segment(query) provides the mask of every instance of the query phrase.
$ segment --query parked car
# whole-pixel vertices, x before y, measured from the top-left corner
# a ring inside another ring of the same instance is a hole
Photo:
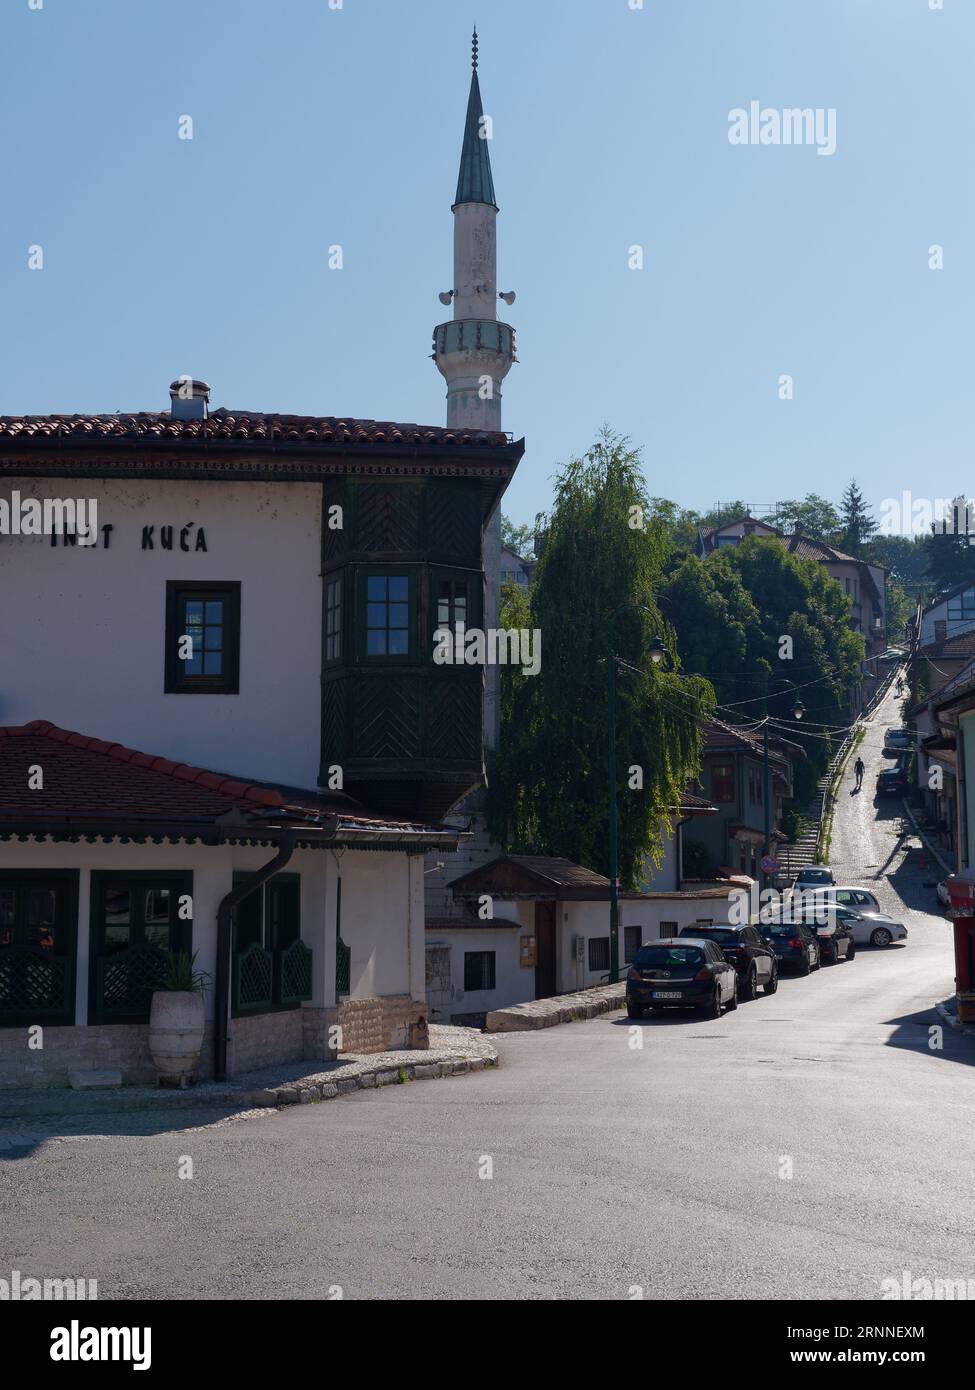
[[[888,728],[885,734],[884,749],[884,756],[890,756],[911,750],[914,738],[913,733],[905,728]]]
[[[804,976],[821,967],[821,957],[818,939],[815,929],[802,922],[794,923],[774,921],[758,924],[758,930],[774,949],[779,966],[788,965],[800,975]]]
[[[641,1018],[647,1008],[653,1011],[663,1007],[692,1007],[702,1010],[710,1017],[719,1018],[723,1006],[732,1012],[738,1005],[738,979],[736,970],[716,945],[707,940],[682,937],[665,938],[643,945],[635,955],[626,976],[626,1001],[628,1018]]]
[[[899,765],[894,768],[885,769],[878,774],[876,782],[876,795],[881,796],[893,795],[900,796],[906,794],[909,784],[907,771],[905,767]]]
[[[856,945],[848,924],[837,914],[827,914],[823,920],[814,921],[822,959],[825,964],[835,964],[841,959],[853,960],[856,952]]]
[[[830,886],[835,884],[835,878],[831,869],[824,866],[812,866],[801,869],[796,875],[793,886],[798,891],[803,891],[809,888],[813,888]]]
[[[820,896],[821,901],[831,902],[853,914],[846,919],[853,932],[855,943],[877,946],[888,946],[895,940],[905,939],[908,934],[906,925],[883,911],[876,896],[864,888],[840,886],[824,891]]]
[[[774,949],[767,942],[755,926],[716,925],[712,926],[689,925],[680,931],[680,938],[693,937],[712,941],[724,954],[725,958],[733,964],[738,974],[738,998],[745,1000],[755,999],[758,985],[762,986],[766,995],[775,993],[778,982],[778,966]]]
[[[837,917],[841,918],[851,933],[856,944],[882,947],[890,945],[892,941],[906,939],[908,932],[906,926],[883,912],[878,912],[865,915],[857,911],[841,907],[837,903],[836,908]]]

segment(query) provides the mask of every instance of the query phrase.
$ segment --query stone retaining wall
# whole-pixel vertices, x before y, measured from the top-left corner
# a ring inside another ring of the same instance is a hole
[[[400,1048],[427,1049],[427,1006],[405,994],[375,998],[343,1000],[335,1009],[301,1008],[232,1018],[228,1054],[228,1073],[232,1076],[277,1064],[302,1060],[334,1060],[335,1053],[328,1050],[328,1029],[333,1023],[342,1026],[341,1053],[376,1054]],[[0,1028],[0,1089],[31,1087],[67,1087],[73,1074],[83,1071],[120,1071],[123,1084],[147,1085],[156,1082],[156,1073],[148,1050],[148,1024],[110,1024],[43,1028],[42,1047],[28,1048],[28,1027]],[[213,1025],[208,1021],[196,1076],[204,1081],[213,1077]]]

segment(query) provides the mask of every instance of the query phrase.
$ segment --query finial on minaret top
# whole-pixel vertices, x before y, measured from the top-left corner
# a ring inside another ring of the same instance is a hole
[[[472,41],[472,67],[475,72],[477,71],[478,61],[478,40],[476,26],[474,27]]]

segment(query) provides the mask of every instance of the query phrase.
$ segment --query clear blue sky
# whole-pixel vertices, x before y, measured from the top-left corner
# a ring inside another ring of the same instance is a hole
[[[651,491],[702,509],[722,498],[770,501],[814,490],[836,497],[853,473],[876,508],[886,495],[973,495],[973,180],[975,1],[951,0],[932,13],[926,0],[646,0],[642,11],[621,0],[354,0],[333,11],[326,0],[43,0],[3,0],[0,8],[2,196],[0,203],[0,413],[166,409],[168,382],[185,372],[211,381],[214,406],[444,422],[444,386],[427,354],[451,273],[451,213],[469,79],[469,30],[479,24],[484,106],[495,122],[491,152],[499,204],[500,284],[519,293],[512,311],[521,359],[506,382],[504,425],[528,445],[505,509],[518,521],[547,506],[556,464],[586,447],[605,420],[642,446]],[[823,158],[810,147],[733,147],[727,140],[729,110],[757,99],[764,106],[836,107],[837,153]],[[627,248],[646,247],[646,270],[627,269]],[[27,271],[27,247],[43,245],[44,271]],[[945,270],[928,270],[930,244],[945,245]],[[795,377],[795,400],[777,399],[781,373]],[[345,269],[327,269],[329,244],[343,245]],[[193,116],[194,140],[176,138],[183,114]]]

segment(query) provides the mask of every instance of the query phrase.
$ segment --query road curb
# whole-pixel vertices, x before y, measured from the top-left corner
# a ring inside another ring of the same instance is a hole
[[[264,1068],[249,1081],[245,1074],[234,1084],[203,1082],[183,1090],[142,1086],[122,1087],[114,1091],[80,1092],[66,1088],[43,1088],[0,1091],[0,1128],[32,1118],[95,1116],[135,1112],[165,1114],[169,1111],[274,1108],[334,1099],[361,1090],[414,1081],[439,1079],[498,1067],[500,1060],[496,1047],[481,1034],[473,1034],[469,1048],[432,1049],[429,1060],[418,1058],[416,1049],[405,1054],[411,1060],[399,1062],[395,1053],[379,1054],[374,1062],[363,1056],[333,1065],[327,1072],[320,1069],[276,1083],[272,1076],[266,1085],[256,1085],[256,1078],[267,1076]]]
[[[488,1033],[504,1033],[535,1030],[595,1017],[606,1012],[617,1010],[625,1006],[625,980],[615,984],[599,986],[565,995],[525,1003],[491,1011],[486,1015],[485,1028]]]
[[[975,1039],[975,1029],[959,1021],[955,1015],[954,1016],[944,1003],[939,1001],[935,1003],[935,1009],[939,1016],[955,1030]]]

